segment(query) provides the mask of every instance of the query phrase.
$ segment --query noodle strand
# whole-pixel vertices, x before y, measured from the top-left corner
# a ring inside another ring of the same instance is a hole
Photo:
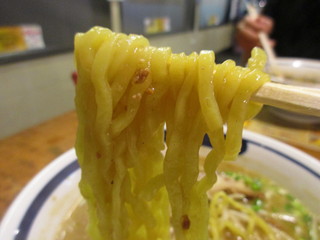
[[[239,152],[241,146],[242,128],[244,121],[253,116],[261,109],[261,105],[250,102],[251,95],[265,82],[269,80],[266,74],[262,72],[265,61],[265,54],[259,49],[254,50],[248,68],[237,67],[232,60],[216,65],[213,51],[203,51],[199,54],[173,54],[170,48],[156,48],[149,46],[148,40],[141,36],[117,34],[107,29],[96,27],[83,34],[77,34],[75,40],[75,53],[78,75],[75,100],[79,123],[76,145],[76,150],[82,172],[80,190],[89,207],[89,234],[93,240],[118,240],[127,239],[134,240],[153,239],[170,240],[173,234],[176,240],[208,240],[209,209],[207,192],[217,180],[216,169],[222,160],[234,160]],[[220,226],[209,231],[212,239],[220,239],[222,231],[227,229],[245,237],[247,230],[251,233],[257,228],[273,239],[272,230],[253,214],[253,221],[249,221],[245,230],[229,221],[219,224],[217,220],[227,205],[242,208],[226,196],[220,194],[211,202],[210,211],[214,218],[210,218],[210,224]],[[205,133],[209,136],[212,147],[203,164],[203,174],[199,169],[199,152]],[[223,130],[225,124],[227,128],[226,137]],[[237,218],[234,213],[231,218]],[[166,130],[164,137],[164,125]]]

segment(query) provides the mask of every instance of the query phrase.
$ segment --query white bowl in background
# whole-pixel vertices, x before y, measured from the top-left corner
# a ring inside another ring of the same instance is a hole
[[[276,65],[277,69],[275,70],[271,65],[267,65],[267,70],[271,75],[271,79],[276,82],[281,82],[287,84],[302,86],[316,88],[320,88],[320,60],[309,59],[299,58],[288,58],[278,57],[276,60]],[[277,70],[283,76],[279,78],[276,76]]]
[[[78,182],[80,178],[80,171],[74,149],[72,149],[55,160],[44,169],[26,186],[13,203],[2,220],[0,228],[0,239],[13,240],[33,240],[37,239],[46,240],[53,240],[61,224],[72,210],[81,198],[78,188]],[[244,131],[242,152],[235,164],[243,166],[279,183],[282,186],[288,189],[293,195],[297,197],[315,214],[320,214],[320,161],[288,145],[268,137],[247,131]],[[204,145],[208,145],[208,139],[204,139]]]
[[[307,59],[301,58],[288,58],[278,57],[276,60],[276,70],[271,66],[267,64],[266,70],[271,76],[271,81],[285,84],[298,86],[311,88],[320,89],[320,60]],[[315,124],[320,123],[320,117],[306,115],[275,108],[270,107],[270,112],[283,120],[288,121],[293,123],[304,124]],[[278,76],[277,73],[280,73],[281,76]]]

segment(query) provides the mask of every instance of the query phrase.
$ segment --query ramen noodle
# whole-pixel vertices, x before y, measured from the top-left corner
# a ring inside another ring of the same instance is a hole
[[[218,180],[208,192],[209,202],[209,224],[208,229],[209,235],[209,239],[227,240],[234,239],[240,240],[245,239],[253,239],[257,240],[266,239],[284,239],[288,240],[299,239],[303,239],[318,240],[320,235],[320,223],[319,218],[314,215],[297,199],[288,191],[274,182],[246,169],[240,167],[235,164],[228,162],[224,162],[219,165],[218,174]],[[58,240],[90,240],[86,230],[88,219],[85,201],[81,198],[72,211],[66,217],[61,226],[55,239]]]
[[[148,40],[141,36],[116,33],[104,28],[95,27],[85,33],[77,34],[75,40],[75,54],[78,76],[75,100],[79,123],[76,145],[76,150],[82,174],[80,184],[80,190],[88,205],[89,217],[88,232],[93,240],[112,239],[171,239],[172,231],[176,240],[189,239],[208,239],[209,208],[207,192],[217,180],[216,169],[222,160],[235,160],[241,148],[242,128],[244,121],[256,115],[263,106],[249,100],[253,93],[270,78],[262,71],[267,58],[262,50],[257,48],[253,49],[247,68],[237,66],[230,59],[221,64],[215,64],[215,57],[213,51],[204,51],[188,55],[172,53],[170,48],[157,48],[150,46]],[[205,133],[209,136],[212,149],[205,158],[201,175],[199,168],[199,150]],[[224,125],[228,128],[224,134]],[[164,125],[167,131],[164,137]]]

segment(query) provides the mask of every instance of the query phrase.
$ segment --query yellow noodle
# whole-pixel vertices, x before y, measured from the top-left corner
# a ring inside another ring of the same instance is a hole
[[[210,221],[209,230],[213,239],[223,239],[223,235],[225,231],[229,231],[236,236],[240,236],[244,239],[251,239],[256,234],[262,235],[260,239],[276,239],[276,234],[273,230],[271,226],[266,223],[254,210],[236,201],[229,196],[225,192],[221,191],[214,195],[211,201],[210,206]],[[248,219],[246,223],[243,219],[234,220],[229,216],[224,218],[220,216],[224,215],[223,214],[227,215],[231,208],[234,211],[238,211],[245,214]],[[241,228],[236,224],[244,226]]]
[[[83,34],[77,34],[75,41],[75,56],[79,78],[76,88],[76,105],[79,121],[76,149],[82,171],[80,189],[89,206],[89,234],[93,240],[150,239],[171,239],[170,227],[173,227],[175,239],[208,240],[209,207],[206,193],[216,180],[215,171],[222,160],[235,160],[241,146],[242,126],[244,121],[258,112],[262,106],[250,102],[250,97],[268,78],[262,71],[265,61],[264,53],[260,49],[255,49],[248,68],[236,67],[233,61],[215,65],[214,52],[204,51],[199,54],[193,53],[188,56],[184,54],[172,54],[170,48],[156,48],[149,46],[149,42],[143,36],[116,34],[105,28],[96,27]],[[203,166],[205,176],[199,176],[199,150],[205,133],[209,136],[213,148],[206,157]],[[224,227],[238,232],[232,223],[226,223]],[[166,124],[166,153],[161,153],[165,149],[164,138],[164,124]],[[212,230],[212,236],[221,236],[218,228]],[[225,207],[218,205],[216,215]],[[227,124],[227,132],[225,138],[223,128]],[[252,226],[249,230],[255,229],[256,223]]]

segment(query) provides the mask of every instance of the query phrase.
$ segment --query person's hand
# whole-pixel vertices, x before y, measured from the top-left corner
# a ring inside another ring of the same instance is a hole
[[[273,21],[271,18],[264,15],[259,15],[258,17],[254,18],[247,16],[245,17],[238,23],[236,31],[236,40],[237,44],[241,47],[244,52],[245,57],[246,56],[250,56],[251,49],[257,46],[261,47],[261,45],[258,34],[261,32],[263,32],[269,35],[272,31],[273,27]],[[275,45],[275,41],[271,39],[270,43],[272,47]]]

